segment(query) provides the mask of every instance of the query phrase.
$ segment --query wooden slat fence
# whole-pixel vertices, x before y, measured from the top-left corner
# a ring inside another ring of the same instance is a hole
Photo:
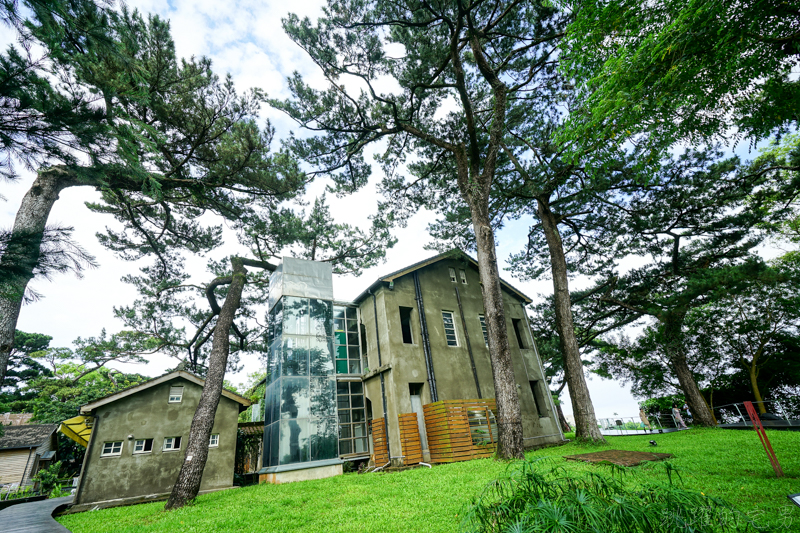
[[[404,465],[408,466],[417,464],[422,462],[422,448],[418,422],[417,413],[407,413],[398,415],[401,444],[404,457]]]
[[[377,418],[372,420],[371,425],[372,429],[373,451],[374,462],[376,466],[382,466],[389,462],[388,443],[387,438],[386,427],[384,418]]]
[[[497,438],[497,426],[495,422],[496,404],[494,399],[480,399],[476,400],[444,400],[423,406],[428,444],[432,462],[441,463],[462,461],[492,456],[495,450]]]

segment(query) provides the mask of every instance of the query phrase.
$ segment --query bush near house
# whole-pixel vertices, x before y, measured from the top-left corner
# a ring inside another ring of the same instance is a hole
[[[289,531],[302,533],[321,532],[453,532],[469,530],[466,520],[472,500],[482,494],[487,485],[519,467],[519,462],[506,463],[483,459],[387,474],[353,474],[295,484],[255,486],[201,495],[192,506],[168,513],[163,512],[163,502],[64,516],[58,520],[75,533],[131,533],[231,531],[260,533]],[[548,457],[569,475],[580,476],[591,472],[607,476],[613,474],[608,466],[564,461],[561,456],[612,449],[667,452],[676,455],[670,462],[683,481],[674,481],[682,489],[726,501],[768,531],[800,531],[800,510],[785,498],[800,487],[800,432],[767,431],[786,476],[777,480],[754,432],[712,429],[694,430],[677,433],[609,438],[606,445],[585,445],[577,443],[529,452],[527,459]],[[666,468],[659,464],[646,464],[636,468],[652,483],[669,484]],[[648,442],[654,439],[658,445],[654,450]]]

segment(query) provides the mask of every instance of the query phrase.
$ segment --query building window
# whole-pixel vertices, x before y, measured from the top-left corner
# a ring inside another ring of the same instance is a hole
[[[357,311],[355,307],[334,306],[334,346],[336,361],[336,374],[361,374],[362,368],[359,334],[359,325],[357,319]]]
[[[456,274],[456,272],[454,268],[449,268],[449,272],[450,278],[452,283],[457,283]]]
[[[172,386],[170,388],[169,399],[169,403],[180,403],[182,400],[182,396],[184,388],[183,386]]]
[[[449,311],[442,311],[442,314],[447,345],[457,347],[458,343],[453,315],[453,313]]]
[[[535,406],[539,418],[548,417],[546,399],[542,389],[543,387],[539,380],[529,382],[533,397]]]
[[[113,442],[105,442],[102,450],[101,457],[112,456],[120,456],[122,451],[123,443],[122,441],[115,441]]]
[[[179,450],[181,445],[181,437],[168,437],[164,439],[164,444],[163,451],[168,451]]]
[[[363,391],[363,383],[359,381],[347,382],[337,382],[337,403],[339,422],[339,447],[340,455],[359,454],[368,454],[369,451],[365,410],[365,401]]]
[[[412,308],[408,307],[399,307],[400,320],[402,335],[403,343],[408,344],[413,344],[412,331],[411,320]]]
[[[135,441],[134,446],[133,453],[136,454],[150,453],[152,451],[153,439],[140,439]]]
[[[209,447],[218,447],[219,445],[219,434],[213,434],[210,436]]]
[[[483,336],[485,342],[485,346],[488,347],[488,335],[487,328],[484,315],[478,315],[479,320]]]
[[[512,323],[518,343],[519,348],[522,349],[527,348],[527,345],[523,342],[524,337],[524,333],[522,329],[522,321],[519,319],[512,319]]]
[[[464,269],[460,269],[459,271],[462,284],[467,284],[467,282],[466,273]]]

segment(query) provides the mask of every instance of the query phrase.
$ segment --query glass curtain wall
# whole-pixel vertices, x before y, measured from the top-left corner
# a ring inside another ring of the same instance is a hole
[[[283,296],[275,304],[270,312],[270,340],[265,417],[264,460],[265,467],[273,467],[338,458],[338,443],[333,333],[333,302],[319,299]]]

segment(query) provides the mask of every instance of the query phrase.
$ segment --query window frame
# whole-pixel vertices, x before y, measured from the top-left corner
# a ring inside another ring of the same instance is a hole
[[[462,284],[466,285],[467,284],[467,280],[466,273],[465,269],[459,269],[459,274]]]
[[[209,448],[216,447],[220,446],[219,445],[219,434],[211,434],[210,437],[209,444]]]
[[[485,343],[485,345],[488,349],[488,328],[486,324],[485,315],[481,314],[478,315],[479,322],[482,332]]]
[[[452,311],[441,310],[442,314],[443,324],[445,336],[446,345],[449,347],[458,347],[460,346],[458,338],[457,329],[455,318],[455,313]],[[448,338],[448,328],[447,323],[445,320],[445,315],[449,313],[452,326],[453,335],[455,344],[451,344]]]
[[[164,442],[162,447],[162,451],[178,451],[181,449],[182,439],[179,435],[175,437],[165,437]],[[170,447],[167,447],[167,441],[171,440]],[[177,441],[177,447],[174,446],[176,439]]]
[[[451,267],[447,267],[449,268],[449,273],[451,282],[453,283],[457,283],[456,271],[455,268]]]
[[[168,403],[182,403],[182,398],[185,388],[182,384],[177,386],[170,386],[170,389],[168,399]],[[173,392],[174,389],[180,389],[180,394],[174,395]],[[178,399],[172,399],[176,397]]]
[[[117,457],[121,456],[124,448],[124,441],[105,441],[101,450],[101,457]],[[111,450],[112,451],[106,452],[106,446],[110,444],[112,445]],[[114,448],[116,444],[119,444],[119,451],[114,452]]]
[[[135,455],[148,454],[152,453],[154,438],[146,438],[144,439],[135,439],[132,454]],[[146,445],[147,441],[150,441],[150,449],[148,450],[144,449]],[[136,449],[140,442],[142,445],[142,450],[138,451]]]

